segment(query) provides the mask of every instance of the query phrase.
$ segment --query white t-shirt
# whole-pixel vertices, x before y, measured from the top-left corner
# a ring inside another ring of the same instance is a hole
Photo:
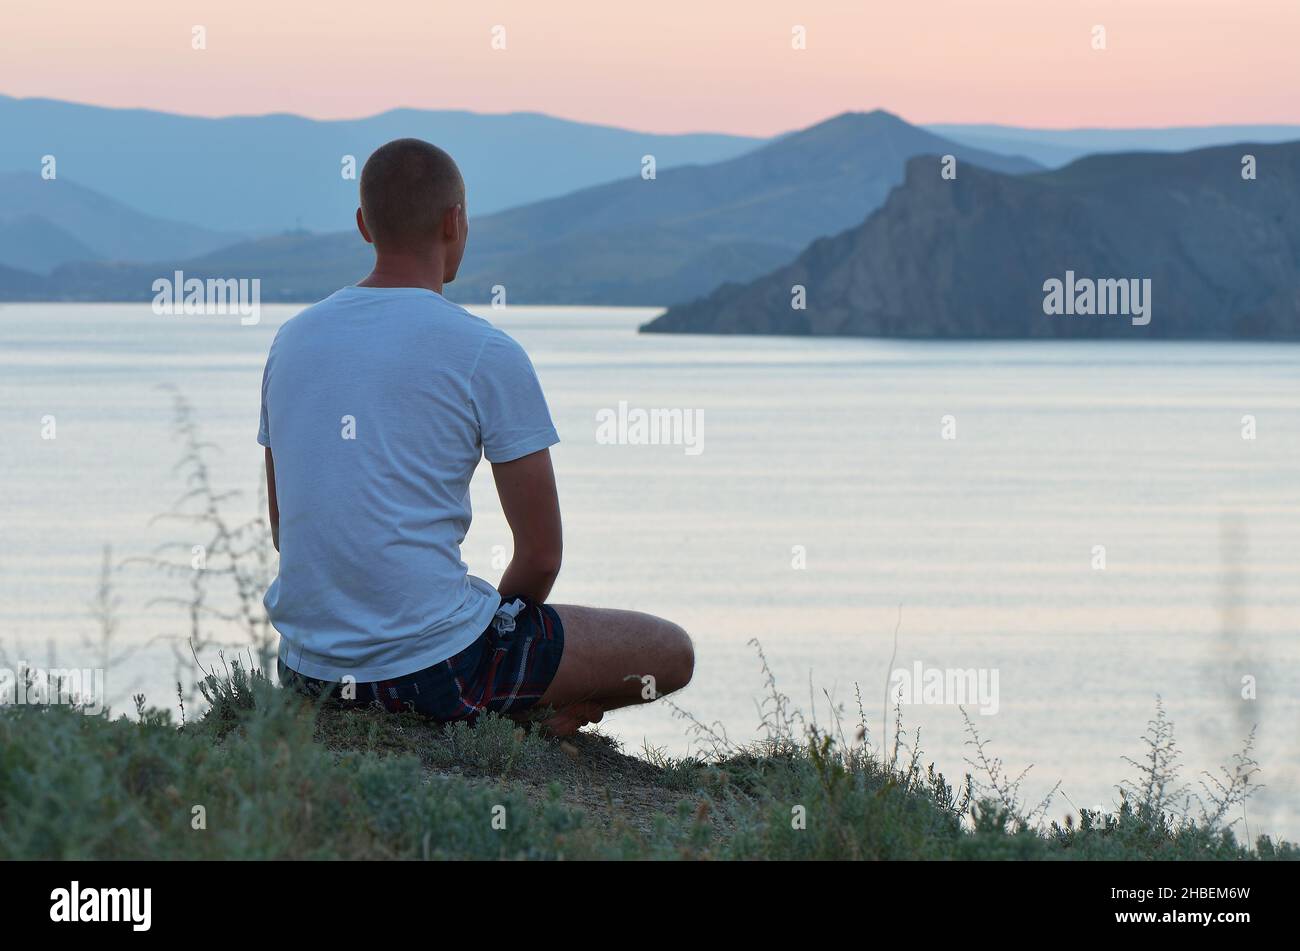
[[[281,638],[279,659],[300,674],[334,682],[350,676],[361,682],[395,678],[431,666],[460,652],[484,631],[501,600],[491,584],[469,575],[459,550],[472,520],[469,483],[481,457],[505,463],[559,442],[536,373],[523,348],[508,335],[429,289],[345,287],[280,326],[263,371],[260,443],[272,449],[280,520],[280,568],[263,601]]]

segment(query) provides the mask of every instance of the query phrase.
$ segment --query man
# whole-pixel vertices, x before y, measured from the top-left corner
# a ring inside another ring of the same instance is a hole
[[[378,148],[362,169],[357,227],[376,252],[372,273],[286,322],[276,334],[264,370],[259,441],[265,448],[271,528],[281,567],[264,600],[280,638],[280,681],[311,694],[330,692],[347,701],[418,712],[440,721],[473,720],[486,709],[518,717],[533,707],[554,711],[544,723],[556,735],[569,734],[613,708],[641,702],[684,687],[694,671],[691,641],[679,626],[643,613],[545,603],[562,562],[561,521],[549,447],[559,441],[530,358],[511,337],[441,296],[457,273],[468,235],[465,187],[452,157],[420,139],[400,139]],[[488,459],[513,540],[513,556],[497,588],[468,574],[459,549],[471,522],[469,483],[482,455]]]

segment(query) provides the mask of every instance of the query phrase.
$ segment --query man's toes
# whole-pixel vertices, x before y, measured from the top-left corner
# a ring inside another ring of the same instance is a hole
[[[579,702],[562,708],[550,717],[542,721],[541,726],[551,734],[557,736],[568,736],[577,732],[581,727],[590,723],[598,723],[602,719],[604,710],[597,702]]]
[[[570,736],[577,732],[581,725],[578,721],[563,715],[557,715],[541,722],[540,727],[547,735],[558,737],[565,737]]]

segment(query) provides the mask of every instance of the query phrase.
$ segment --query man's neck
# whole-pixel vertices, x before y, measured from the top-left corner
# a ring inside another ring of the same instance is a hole
[[[412,287],[429,289],[441,294],[443,289],[444,262],[442,253],[435,252],[431,254],[415,255],[377,255],[375,264],[370,274],[358,282],[358,286],[384,288]]]

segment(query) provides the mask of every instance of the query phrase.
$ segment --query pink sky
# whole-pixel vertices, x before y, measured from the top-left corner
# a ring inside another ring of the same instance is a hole
[[[1043,127],[1300,123],[1300,0],[898,0],[657,0],[463,0],[127,0],[43,0],[9,4],[0,19],[0,93],[214,116],[287,111],[322,118],[362,116],[400,106],[498,112],[526,110],[653,131],[709,130],[764,135],[800,127],[845,110],[888,109],[913,122],[990,122]],[[807,28],[807,50],[791,49],[791,30],[796,23]],[[207,50],[191,49],[191,27],[206,26]],[[493,26],[505,26],[506,50],[491,49]],[[1092,50],[1092,28],[1106,29],[1107,50]]]

